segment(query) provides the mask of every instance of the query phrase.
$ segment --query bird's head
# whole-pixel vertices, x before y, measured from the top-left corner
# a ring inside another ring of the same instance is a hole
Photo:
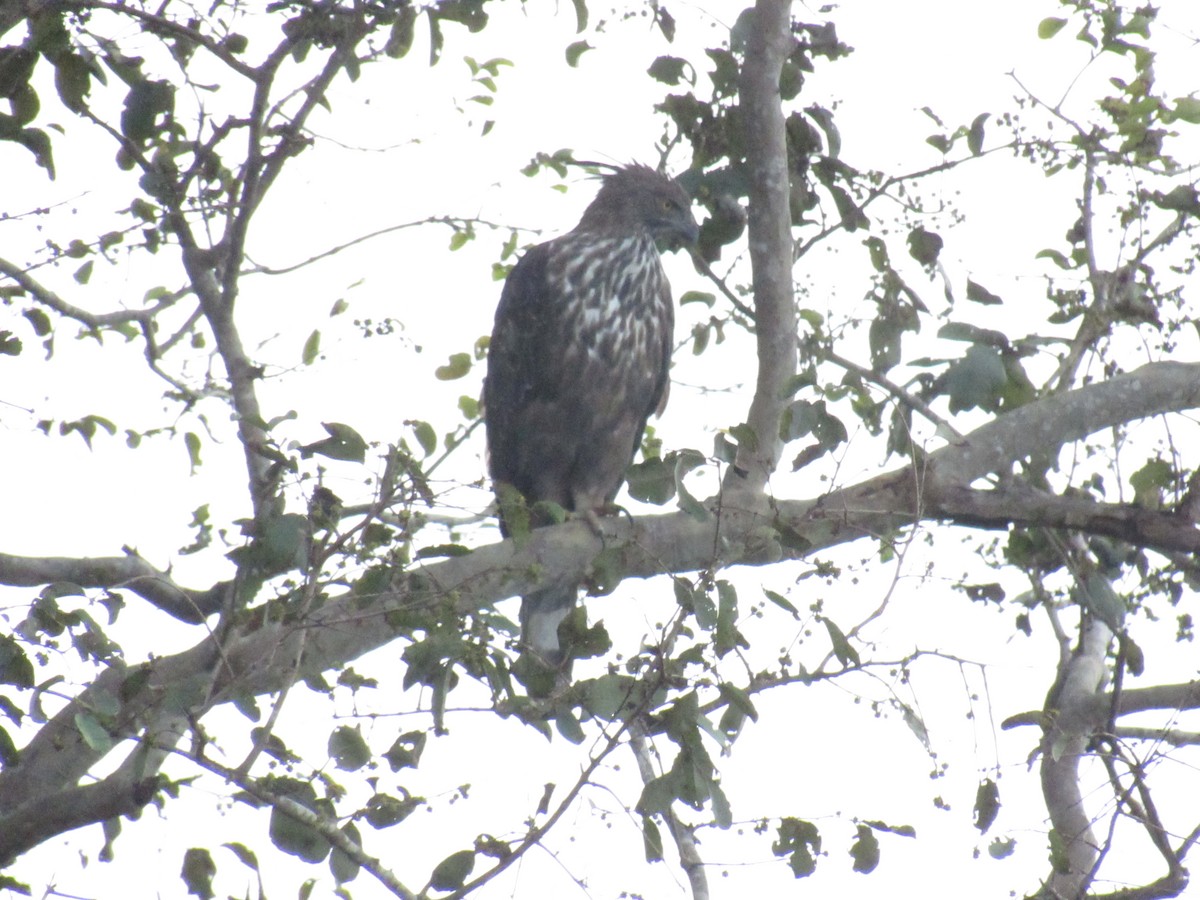
[[[604,176],[600,191],[585,212],[579,227],[586,228],[646,229],[659,244],[671,249],[693,245],[698,238],[699,228],[691,212],[691,199],[677,182],[645,165],[631,164]]]

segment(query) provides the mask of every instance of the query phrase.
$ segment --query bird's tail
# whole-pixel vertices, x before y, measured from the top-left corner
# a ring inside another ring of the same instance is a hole
[[[558,636],[558,627],[576,605],[579,584],[571,583],[556,585],[523,596],[520,609],[521,641],[524,649],[532,653],[548,668],[560,668],[565,663],[567,655]]]

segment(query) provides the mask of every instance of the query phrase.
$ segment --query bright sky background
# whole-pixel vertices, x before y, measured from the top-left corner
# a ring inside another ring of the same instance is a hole
[[[829,854],[809,883],[794,883],[765,840],[700,832],[714,897],[807,895],[867,898],[938,877],[940,896],[1000,897],[1033,887],[1047,865],[1035,777],[1023,769],[1033,733],[994,733],[988,722],[1041,704],[1053,655],[1043,626],[1033,640],[1012,637],[1011,614],[972,607],[946,587],[974,562],[945,559],[956,539],[943,537],[933,554],[917,541],[904,563],[864,581],[804,582],[791,595],[800,607],[821,597],[837,620],[852,623],[878,605],[893,574],[897,580],[888,617],[864,636],[884,647],[942,649],[990,666],[932,662],[899,695],[925,718],[936,759],[928,753],[892,707],[879,722],[868,704],[853,705],[844,691],[885,696],[867,681],[761,697],[762,725],[750,725],[721,765],[736,818],[783,814],[810,818],[822,829]],[[549,189],[554,179],[513,174],[537,152],[570,147],[582,158],[650,161],[662,126],[650,108],[663,92],[642,73],[664,48],[649,28],[613,26],[573,70],[563,63],[562,47],[576,39],[570,5],[535,2],[492,9],[494,24],[477,37],[448,26],[443,61],[429,70],[421,36],[407,60],[368,67],[360,82],[334,91],[334,118],[313,123],[329,140],[295,162],[258,219],[253,261],[281,268],[363,233],[432,215],[474,216],[551,235],[571,227],[593,193],[593,184],[573,178],[565,195]],[[298,410],[284,433],[302,443],[318,438],[320,421],[350,422],[371,440],[395,440],[406,419],[429,419],[445,429],[458,394],[477,392],[482,366],[458,383],[433,383],[430,371],[489,331],[499,288],[489,270],[505,229],[451,254],[444,228],[385,236],[291,277],[244,280],[245,340],[255,357],[289,373],[262,386],[268,414]],[[65,329],[58,346],[75,360],[69,385],[22,359],[29,376],[4,384],[0,434],[10,455],[6,505],[22,515],[0,518],[0,548],[21,555],[114,555],[126,541],[158,565],[189,541],[186,512],[208,501],[218,521],[245,513],[243,498],[218,486],[244,483],[240,451],[206,443],[203,467],[192,477],[180,441],[150,440],[135,454],[104,435],[86,452],[75,438],[45,439],[32,422],[98,413],[134,430],[164,424],[160,384],[145,381],[139,355],[73,345]],[[834,103],[850,164],[896,171],[935,164],[927,105],[951,127],[1011,107],[1015,73],[1037,95],[1057,101],[1087,58],[1066,32],[1050,43],[1036,40],[1036,22],[1061,10],[1055,3],[845,0],[834,15],[840,38],[857,50],[849,60],[819,65],[800,102]],[[437,860],[468,845],[475,832],[519,826],[514,810],[533,809],[545,781],[571,784],[577,763],[528,729],[484,714],[453,716],[450,738],[471,760],[430,749],[418,773],[403,772],[409,789],[430,799],[437,815],[368,835],[369,848],[405,874],[412,859]],[[968,275],[1009,300],[1004,316],[1045,290],[1035,252],[1061,239],[1063,194],[1035,168],[989,161],[924,186],[967,208],[968,221],[948,232],[944,261],[960,292]],[[615,791],[591,790],[551,844],[563,865],[538,852],[480,896],[613,898],[630,889],[652,898],[684,896],[683,874],[672,864],[641,868],[641,833],[622,809],[640,790],[630,757],[602,779]],[[39,848],[16,871],[35,882],[56,871],[63,893],[91,897],[127,896],[130,865],[164,897],[183,897],[178,864],[185,847],[231,840],[265,846],[265,819],[191,803],[186,832],[175,808],[160,829],[150,808],[117,846],[117,864],[78,871],[76,849],[93,856],[101,844],[97,828]],[[670,445],[710,449],[714,430],[740,421],[754,373],[748,341],[732,339],[696,361],[686,348],[678,354],[670,410],[657,426]],[[24,173],[4,186],[9,213],[65,200],[79,209],[80,237],[90,235],[86,207],[117,208],[129,190],[122,180],[96,182],[93,144],[71,143],[82,127],[67,122],[68,136],[56,140],[59,180],[50,185],[19,148],[0,147],[0,171]],[[802,302],[833,315],[863,305],[862,263],[844,251],[816,253],[796,278],[812,292]],[[1192,2],[1174,0],[1160,16],[1158,79],[1193,89],[1199,16]],[[969,825],[977,781],[998,763],[1005,809],[993,833],[1017,838],[1017,855],[1001,863],[970,858],[987,844]],[[634,583],[617,598],[593,602],[612,630],[632,640],[670,611],[670,591]],[[918,841],[880,834],[884,861],[871,877],[852,875],[846,853],[854,828],[838,811],[918,828]],[[675,55],[720,40],[742,5],[716,2],[669,6],[681,25]],[[331,718],[353,710],[319,700],[289,703],[281,724],[289,740],[321,757]],[[191,646],[197,635],[154,612],[128,609],[147,630],[122,636],[130,660]],[[300,880],[325,876],[315,896],[329,896],[328,871],[262,850],[268,896],[291,896]],[[463,55],[508,58],[494,107],[476,107]],[[143,272],[97,266],[92,285],[136,307],[146,287]],[[765,648],[796,646],[798,627],[774,610],[745,630]],[[22,223],[0,223],[0,244],[9,258],[32,259],[41,238]],[[801,568],[737,573],[744,598],[761,584],[783,592]],[[182,583],[200,585],[224,575],[212,558],[183,558],[174,572]],[[820,493],[833,467],[807,469],[781,492],[803,497]],[[400,336],[360,341],[353,318],[401,320]],[[484,472],[480,434],[449,477],[468,482]],[[399,682],[397,654],[387,648],[354,667]],[[312,327],[322,328],[325,361],[298,372],[302,344]],[[669,259],[676,294],[706,286],[683,259]],[[350,500],[362,473],[332,464],[329,486]],[[216,850],[226,892],[245,890],[233,855]],[[488,504],[486,491],[466,489],[451,495],[467,515]],[[381,713],[409,707],[412,699],[381,696],[366,699]],[[1081,102],[1107,74],[1085,72],[1074,89]],[[383,896],[365,874],[349,887],[355,898]],[[864,544],[837,556],[849,563],[874,551]],[[325,315],[339,297],[352,305],[338,320]],[[377,722],[379,744],[397,725],[390,717]],[[239,717],[231,712],[214,715],[212,730]],[[485,117],[497,120],[491,136],[477,136]],[[846,464],[860,469],[877,463],[851,454]],[[681,312],[681,335],[701,309]],[[469,800],[455,799],[456,787],[469,780]],[[572,884],[568,871],[588,878],[586,891]],[[798,18],[825,18],[797,3]],[[116,364],[127,374],[91,376]],[[941,286],[919,285],[936,301]],[[993,127],[987,147],[1005,138]],[[939,795],[953,809],[934,811]]]

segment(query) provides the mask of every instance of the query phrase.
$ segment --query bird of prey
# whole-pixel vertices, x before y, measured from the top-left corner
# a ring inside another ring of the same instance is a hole
[[[490,474],[500,503],[502,532],[509,534],[511,523],[505,523],[505,492],[518,491],[535,527],[553,519],[537,513],[553,506],[592,519],[610,509],[652,413],[661,413],[667,399],[674,316],[670,287],[659,257],[660,249],[693,244],[699,233],[688,196],[673,179],[636,163],[604,175],[599,191],[573,230],[527,250],[507,278],[495,316],[483,394]],[[548,585],[522,598],[520,617],[523,648],[549,669],[564,669],[569,662],[557,630],[576,602],[580,584],[572,579]]]

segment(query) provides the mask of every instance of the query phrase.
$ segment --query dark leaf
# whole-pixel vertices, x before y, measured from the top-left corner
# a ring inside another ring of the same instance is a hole
[[[990,778],[986,778],[978,787],[974,806],[975,820],[975,826],[981,833],[986,833],[995,821],[1001,805],[999,797],[998,785]]]
[[[964,357],[952,365],[945,374],[945,388],[949,398],[949,408],[952,414],[979,407],[993,412],[997,408],[1007,382],[1007,372],[1001,355],[994,348],[976,343],[969,349]]]
[[[338,727],[332,732],[328,741],[328,752],[338,769],[345,771],[357,771],[371,761],[371,751],[357,726],[343,726]]]
[[[203,848],[190,848],[185,853],[181,872],[181,876],[187,886],[189,895],[194,895],[205,900],[210,900],[214,895],[212,888],[212,880],[216,873],[216,866],[208,850]]]
[[[992,293],[982,286],[972,280],[968,279],[966,295],[968,300],[985,305],[998,305],[1003,303],[1002,298]]]
[[[303,365],[307,366],[316,361],[320,351],[320,344],[321,336],[319,330],[313,330],[305,342],[302,351],[301,361]]]
[[[997,860],[1005,858],[1011,855],[1015,849],[1015,839],[1010,838],[1004,839],[997,837],[992,840],[988,846],[987,851],[990,857]]]
[[[835,656],[844,667],[858,666],[860,662],[859,656],[854,647],[850,645],[844,633],[833,621],[826,617],[822,619],[830,637]]]
[[[367,821],[373,828],[381,829],[393,826],[405,820],[423,802],[421,798],[406,796],[402,799],[384,794],[375,794],[368,800],[365,811],[365,817]]]
[[[572,67],[578,67],[580,59],[585,52],[594,49],[586,40],[571,43],[565,50],[565,55],[568,65]]]
[[[435,867],[430,877],[430,884],[435,890],[444,891],[453,891],[461,888],[473,870],[475,859],[475,852],[471,850],[463,850],[452,854],[446,858]]]
[[[1051,38],[1055,35],[1067,24],[1067,20],[1063,18],[1053,17],[1047,17],[1040,22],[1037,28],[1038,37],[1042,39],[1047,39]]]
[[[943,245],[943,239],[936,233],[919,226],[910,231],[907,238],[907,242],[910,255],[923,266],[930,268],[936,264]]]
[[[330,871],[339,885],[352,881],[360,871],[360,863],[336,846],[332,850],[329,861]],[[361,838],[358,830],[352,821],[341,828],[341,833],[357,846],[361,846]]]
[[[308,825],[283,812],[277,805],[271,811],[269,826],[269,836],[273,844],[282,851],[310,863],[319,863],[325,859],[331,848],[328,839]],[[279,792],[305,808],[315,813],[322,807],[328,807],[328,802],[319,803],[311,784],[289,780]]]
[[[321,424],[329,436],[319,441],[299,447],[302,458],[308,458],[314,455],[320,455],[333,459],[360,463],[364,462],[367,444],[355,429],[345,424],[333,422]]]
[[[34,669],[20,644],[7,635],[0,634],[0,683],[10,684],[22,688],[32,688],[34,684]]]
[[[400,10],[391,28],[384,50],[389,57],[396,59],[405,56],[411,48],[415,33],[415,24],[418,14],[417,6],[405,4]]]
[[[143,79],[133,82],[126,98],[120,121],[122,134],[134,144],[142,145],[157,133],[159,115],[170,115],[174,109],[174,89],[171,84],[161,81]]]
[[[815,871],[816,859],[821,850],[821,839],[817,827],[810,822],[790,817],[783,817],[779,823],[776,840],[772,843],[772,851],[776,857],[788,857],[788,864],[795,878],[807,877]]]
[[[857,826],[857,836],[849,852],[853,859],[853,870],[865,874],[869,873],[877,867],[880,856],[878,840],[869,826],[861,824]]]
[[[434,373],[436,378],[444,381],[457,379],[465,376],[470,370],[472,363],[470,354],[460,352],[451,355],[447,364],[436,368]]]
[[[671,86],[678,85],[681,80],[686,80],[688,84],[695,85],[695,73],[688,61],[679,57],[667,56],[659,56],[651,65],[648,70],[648,74],[653,78],[658,81]]]
[[[982,149],[984,137],[984,127],[986,122],[989,117],[990,113],[982,113],[973,120],[969,129],[967,138],[968,148],[973,156],[978,156],[982,153]]]
[[[661,835],[657,826],[651,817],[643,815],[642,820],[643,846],[646,862],[657,862],[663,860],[663,844]]]

